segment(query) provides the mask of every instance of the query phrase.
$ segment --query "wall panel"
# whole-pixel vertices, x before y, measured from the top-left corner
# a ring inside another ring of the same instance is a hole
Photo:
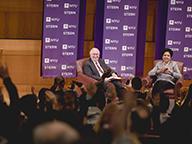
[[[0,42],[0,48],[2,51],[1,57],[0,61],[3,63],[6,63],[9,69],[9,73],[13,81],[16,85],[21,96],[22,95],[30,92],[30,89],[33,85],[38,93],[40,87],[49,87],[52,83],[53,79],[51,78],[42,78],[40,75],[40,59],[41,41],[39,40],[5,40],[1,39]],[[2,84],[2,79],[0,85],[0,86],[4,86]]]
[[[0,5],[0,18],[1,22],[0,27],[0,38],[13,38],[18,39],[16,38],[23,39],[41,39],[42,22],[42,18],[43,0],[1,0]]]
[[[149,0],[148,3],[148,7],[147,20],[147,24],[146,33],[147,31],[146,36],[146,41],[155,41],[155,27],[156,11],[156,1],[151,1]]]

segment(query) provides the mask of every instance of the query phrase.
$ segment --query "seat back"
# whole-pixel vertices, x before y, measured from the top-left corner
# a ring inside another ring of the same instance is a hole
[[[77,73],[83,73],[83,66],[85,63],[89,58],[83,58],[76,61],[77,70]]]
[[[86,87],[91,83],[95,83],[98,81],[88,76],[83,73],[83,66],[85,63],[89,58],[83,58],[76,61],[77,72],[77,75],[76,80],[82,83],[84,83],[82,84]]]

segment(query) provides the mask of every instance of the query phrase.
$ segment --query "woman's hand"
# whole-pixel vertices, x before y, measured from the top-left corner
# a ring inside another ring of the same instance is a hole
[[[172,75],[173,73],[173,71],[167,68],[164,73]]]
[[[157,74],[163,73],[167,73],[165,72],[169,69],[165,67],[162,68],[157,71]]]

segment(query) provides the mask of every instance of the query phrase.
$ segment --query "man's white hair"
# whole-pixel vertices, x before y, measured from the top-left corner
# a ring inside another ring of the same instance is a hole
[[[91,49],[89,53],[91,55],[93,51],[98,51],[100,55],[100,52],[98,48],[94,47],[92,48]]]

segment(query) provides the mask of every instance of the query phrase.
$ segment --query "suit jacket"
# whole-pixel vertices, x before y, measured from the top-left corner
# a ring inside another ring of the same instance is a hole
[[[176,79],[180,79],[182,76],[178,66],[176,62],[175,61],[171,61],[167,64],[169,65],[164,66],[166,65],[162,62],[164,61],[159,61],[154,67],[153,69],[149,71],[148,75],[151,76],[157,76],[157,80],[156,81],[160,80],[167,81],[173,84],[174,85],[175,85],[175,81]],[[165,67],[169,68],[172,72],[171,74],[166,73],[162,73],[158,74],[156,73],[162,68],[164,68]]]
[[[97,80],[100,80],[101,78],[97,69],[95,66],[95,65],[91,59],[88,60],[88,62],[87,60],[83,66],[83,73]],[[103,68],[103,69],[105,73],[108,69],[112,69],[106,64],[105,64],[104,60],[100,58],[98,61],[101,67]]]

